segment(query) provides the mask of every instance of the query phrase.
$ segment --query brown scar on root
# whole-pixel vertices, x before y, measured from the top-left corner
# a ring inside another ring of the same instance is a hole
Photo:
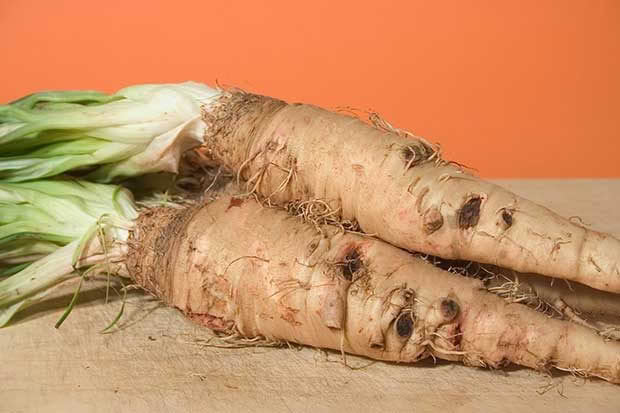
[[[348,252],[343,263],[342,273],[345,279],[349,281],[353,281],[353,277],[362,267],[362,262],[361,257],[357,249],[353,249]]]
[[[479,221],[480,215],[480,209],[482,201],[482,196],[475,196],[468,199],[465,203],[461,208],[458,213],[458,224],[461,229],[468,229],[477,225]]]
[[[424,215],[423,221],[424,229],[425,233],[429,235],[440,229],[443,225],[444,221],[443,217],[440,211],[435,207],[431,207]]]
[[[440,304],[440,310],[442,315],[446,321],[451,321],[458,315],[460,308],[457,302],[450,298],[444,298]]]
[[[230,202],[226,210],[227,211],[232,208],[235,207],[239,207],[243,204],[244,200],[245,199],[239,198],[232,198],[231,197]]]
[[[588,262],[592,264],[599,273],[603,271],[602,270],[600,266],[595,262],[592,256],[589,256],[588,261]]]
[[[405,171],[411,168],[421,164],[427,161],[431,157],[433,153],[432,149],[428,147],[423,144],[417,145],[409,145],[405,146],[400,149],[400,154],[403,160],[406,164]]]
[[[406,338],[410,337],[413,332],[414,323],[413,314],[412,312],[402,312],[398,317],[395,323],[395,329],[398,335],[402,338]]]
[[[506,225],[506,229],[510,228],[512,226],[513,222],[513,211],[508,209],[504,209],[502,212],[501,216],[503,220]]]
[[[435,161],[436,166],[441,166],[446,163],[441,156],[441,146],[436,143],[431,143],[425,139],[410,132],[409,131],[397,128],[384,119],[377,112],[368,113],[368,120],[371,125],[380,130],[396,134],[402,137],[410,139],[412,138],[419,141],[418,150],[421,154],[421,162],[426,162]],[[404,156],[412,156],[411,151],[408,147],[404,147],[400,153]],[[408,164],[405,170],[409,169],[411,166],[407,160]],[[406,150],[411,155],[403,155]]]

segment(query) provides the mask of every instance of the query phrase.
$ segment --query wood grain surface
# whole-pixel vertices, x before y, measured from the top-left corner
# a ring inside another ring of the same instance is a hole
[[[464,367],[460,364],[427,361],[414,365],[397,365],[347,356],[348,368],[343,364],[339,354],[310,348],[222,348],[204,345],[211,336],[210,332],[189,322],[176,310],[164,307],[156,300],[135,290],[129,294],[124,316],[118,326],[106,334],[99,333],[117,314],[121,302],[113,292],[111,303],[105,304],[103,284],[92,283],[80,297],[80,303],[58,331],[54,324],[71,298],[75,285],[63,286],[47,301],[24,312],[8,327],[0,330],[0,412],[212,412],[258,411],[277,412],[325,411],[506,412],[620,412],[620,387],[598,380],[584,380],[560,374],[551,377],[526,369],[513,368],[506,371],[494,371]],[[500,181],[500,183],[567,216],[577,215],[594,228],[620,235],[620,180],[524,181]],[[220,345],[222,341],[211,341],[210,345]]]

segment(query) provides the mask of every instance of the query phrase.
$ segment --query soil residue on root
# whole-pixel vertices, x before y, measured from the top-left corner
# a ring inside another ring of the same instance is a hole
[[[128,242],[130,246],[126,261],[127,269],[136,283],[146,290],[168,303],[172,293],[173,270],[178,254],[179,243],[186,226],[191,219],[196,209],[195,207],[187,207],[181,210],[177,208],[163,207],[155,207],[142,212],[136,221],[136,230],[131,232]]]
[[[256,138],[261,135],[264,129],[276,113],[286,106],[286,102],[264,96],[248,93],[238,90],[232,90],[223,93],[216,103],[207,110],[203,108],[202,118],[206,125],[202,153],[214,161],[233,169],[239,168],[246,159],[247,151]]]

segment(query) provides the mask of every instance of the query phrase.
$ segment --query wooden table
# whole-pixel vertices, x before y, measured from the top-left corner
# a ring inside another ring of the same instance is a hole
[[[301,411],[353,411],[526,412],[620,412],[620,386],[597,380],[586,381],[567,375],[549,377],[534,371],[516,368],[505,372],[468,368],[457,364],[424,362],[416,365],[400,365],[377,362],[369,365],[368,360],[352,357],[347,360],[354,366],[369,366],[358,369],[345,368],[338,353],[306,348],[256,348],[226,349],[201,345],[211,334],[186,320],[175,310],[163,307],[155,300],[136,291],[131,293],[119,328],[108,334],[99,333],[117,314],[120,304],[118,298],[104,305],[102,287],[94,285],[80,296],[80,303],[58,331],[53,326],[71,297],[74,286],[60,289],[50,300],[26,311],[10,326],[0,331],[0,412],[156,412]],[[565,216],[578,215],[595,229],[606,230],[620,237],[620,180],[582,180],[562,181],[539,180],[535,181],[500,181],[506,187],[548,206]]]

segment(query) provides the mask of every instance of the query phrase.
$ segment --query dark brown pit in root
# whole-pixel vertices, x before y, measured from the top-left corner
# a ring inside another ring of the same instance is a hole
[[[384,345],[383,345],[379,343],[371,343],[370,347],[373,349],[377,349],[380,350],[384,349]]]
[[[462,336],[463,336],[460,326],[461,325],[457,325],[454,331],[453,344],[458,348],[459,348],[462,340]]]
[[[460,229],[467,229],[477,225],[480,217],[480,208],[482,200],[480,197],[475,197],[470,199],[463,205],[458,214],[458,221]]]
[[[425,214],[424,219],[424,229],[426,233],[430,235],[442,227],[444,222],[443,217],[439,211],[435,208],[432,208]]]
[[[444,298],[440,305],[440,310],[442,315],[446,321],[452,321],[457,315],[459,311],[459,305],[453,300],[449,298]]]
[[[410,337],[413,331],[413,327],[414,321],[409,313],[401,313],[396,322],[396,331],[399,336],[405,338]]]
[[[513,217],[511,212],[507,210],[503,210],[502,213],[502,218],[508,228],[512,226],[513,222]]]
[[[359,253],[356,249],[352,249],[346,256],[344,262],[343,271],[343,277],[349,281],[352,281],[353,275],[361,269],[362,265],[361,257]]]

